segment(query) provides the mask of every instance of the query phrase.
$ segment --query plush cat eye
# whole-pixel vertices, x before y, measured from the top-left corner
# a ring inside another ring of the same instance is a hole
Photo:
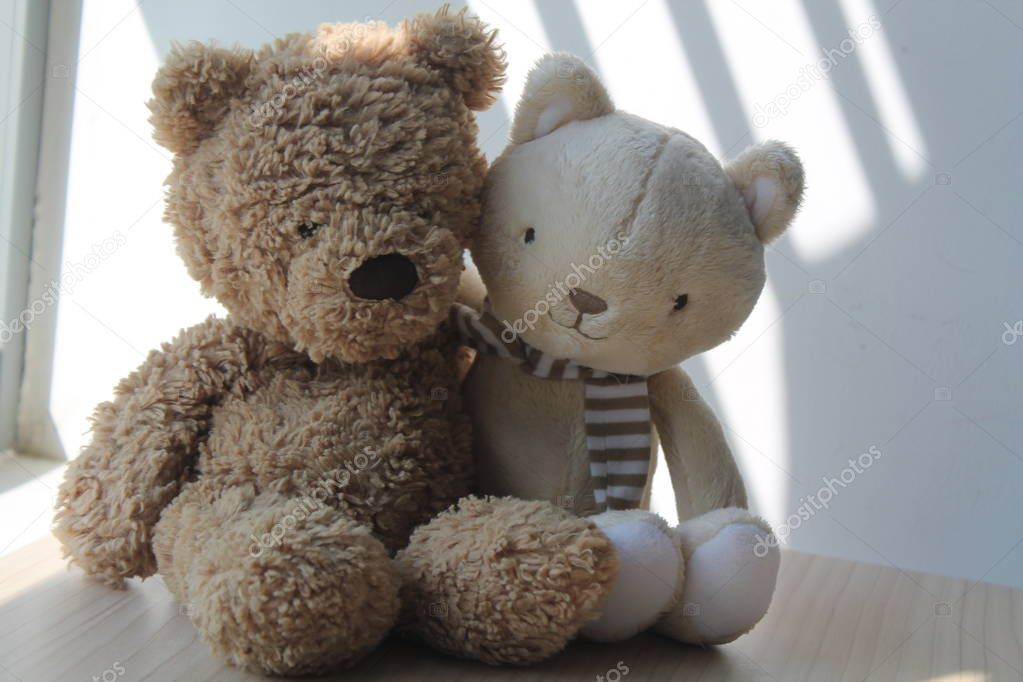
[[[679,296],[675,299],[674,306],[674,310],[681,310],[687,305],[688,301],[688,294],[684,294]]]
[[[524,242],[528,244],[528,243],[532,243],[535,239],[535,230],[532,226],[525,231],[524,238]]]
[[[322,225],[315,223],[306,223],[299,226],[298,231],[300,236],[304,239],[311,238]]]

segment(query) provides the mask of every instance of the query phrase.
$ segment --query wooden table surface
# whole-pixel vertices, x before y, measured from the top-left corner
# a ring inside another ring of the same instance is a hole
[[[753,632],[728,646],[705,649],[684,646],[651,634],[615,646],[578,642],[547,663],[524,669],[498,668],[447,658],[413,642],[391,640],[353,670],[324,679],[339,680],[571,680],[637,682],[646,680],[735,681],[920,680],[978,682],[989,680],[1023,680],[1023,590],[908,572],[890,568],[788,552],[784,555],[777,593],[768,616]],[[262,678],[224,665],[212,657],[160,580],[134,581],[127,591],[114,591],[86,580],[78,569],[67,570],[54,540],[47,538],[0,560],[0,681],[98,680],[117,682],[136,680],[249,680]]]

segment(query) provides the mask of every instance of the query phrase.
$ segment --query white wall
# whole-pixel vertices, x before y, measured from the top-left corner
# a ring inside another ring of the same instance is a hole
[[[774,137],[790,141],[803,155],[810,183],[806,206],[788,236],[768,253],[769,285],[754,315],[733,341],[686,365],[717,409],[746,476],[755,508],[775,524],[794,526],[786,544],[797,549],[1023,586],[1023,395],[1023,344],[1002,334],[1023,318],[1023,230],[1020,226],[1023,142],[1023,54],[1020,50],[1023,10],[1018,3],[909,0],[775,1],[624,0],[620,3],[477,0],[468,3],[500,32],[510,57],[509,84],[497,107],[480,116],[482,143],[491,157],[503,147],[510,113],[531,62],[550,49],[574,51],[599,69],[620,107],[687,130],[720,156],[732,156],[752,142]],[[169,168],[168,155],[152,142],[144,105],[153,74],[171,39],[212,38],[251,45],[325,21],[379,18],[393,22],[433,2],[150,2],[136,9],[133,0],[91,0],[84,4],[62,262],[83,264],[106,238],[108,250],[60,303],[49,405],[62,448],[73,454],[82,444],[90,410],[150,349],[217,308],[201,298],[174,254],[170,228],[161,222],[161,183]],[[831,48],[835,64],[822,80],[805,70]],[[825,478],[845,478],[847,485],[831,483],[827,510],[804,497],[818,494]],[[881,453],[858,473],[847,462],[867,452]],[[784,114],[767,108],[789,91]],[[663,479],[658,481],[658,508],[667,509]]]

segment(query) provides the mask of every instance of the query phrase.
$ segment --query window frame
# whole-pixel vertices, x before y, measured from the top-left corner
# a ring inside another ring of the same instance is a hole
[[[46,47],[49,19],[49,1],[2,0],[0,7],[0,54],[7,56],[10,69],[0,77],[0,132],[0,451],[15,448],[17,440],[17,418],[23,375],[27,331],[20,328],[22,312],[28,308],[32,253],[32,238],[46,75]]]
[[[0,0],[0,17],[10,17],[8,26],[0,25],[0,35],[6,31],[11,42],[0,41],[0,49],[6,46],[11,56],[10,82],[0,81],[0,106],[5,98],[14,98],[7,121],[0,121],[0,203],[0,234],[10,237],[11,242],[0,241],[0,259],[0,324],[6,324],[33,309],[33,302],[46,302],[46,311],[28,316],[32,322],[13,336],[0,351],[0,450],[55,459],[66,459],[50,414],[50,388],[59,301],[49,301],[46,292],[59,268],[62,251],[74,98],[83,0]]]

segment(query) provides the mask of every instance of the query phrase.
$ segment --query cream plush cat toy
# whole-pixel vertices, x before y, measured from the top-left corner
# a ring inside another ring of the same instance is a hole
[[[765,282],[764,245],[782,234],[794,216],[803,192],[803,170],[795,153],[781,142],[756,145],[723,167],[700,142],[680,131],[616,110],[598,78],[576,57],[548,54],[531,72],[515,116],[510,144],[488,172],[482,227],[470,250],[486,289],[463,280],[463,305],[452,319],[479,354],[465,383],[483,492],[567,505],[578,515],[588,515],[612,543],[619,563],[607,597],[581,633],[595,639],[616,641],[651,626],[685,643],[724,643],[748,631],[767,612],[780,562],[766,523],[747,512],[744,486],[718,422],[678,363],[727,340],[749,316]],[[663,445],[681,523],[672,529],[647,509],[658,438]]]

